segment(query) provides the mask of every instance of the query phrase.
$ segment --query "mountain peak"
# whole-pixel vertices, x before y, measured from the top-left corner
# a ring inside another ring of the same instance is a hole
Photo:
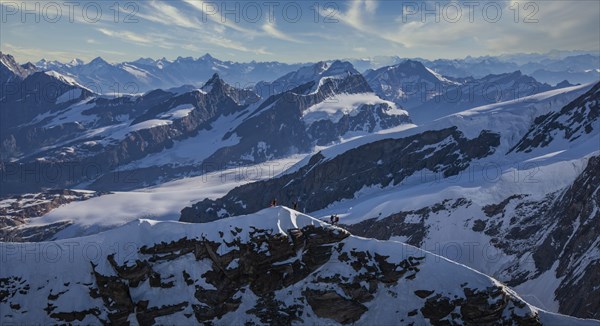
[[[216,81],[221,80],[221,79],[218,73],[214,73],[211,78],[210,78],[208,82],[210,82],[208,83],[212,82]]]
[[[574,84],[572,84],[567,80],[566,79],[556,85],[556,88],[562,88],[567,87],[574,86]]]
[[[84,61],[78,58],[73,58],[75,59],[71,60],[69,64],[72,66],[76,66],[83,65],[84,63]]]
[[[36,67],[33,63],[29,62],[26,63],[21,65],[21,66],[23,69],[32,70],[36,69]]]
[[[99,56],[100,57],[97,57],[90,62],[89,65],[110,65],[109,63],[104,60],[104,59]]]
[[[419,69],[426,70],[426,68],[424,64],[422,62],[414,60],[408,59],[395,66],[400,67],[408,67],[412,69]]]
[[[328,75],[338,75],[347,73],[351,75],[356,74],[358,74],[358,72],[350,62],[346,61],[344,61],[336,60],[331,63],[326,71],[327,76]]]
[[[175,61],[176,62],[180,63],[185,62],[192,62],[195,60],[191,57],[186,57],[178,56]]]
[[[0,52],[0,61],[4,63],[5,61],[10,62],[14,62],[14,57],[13,57],[9,54],[4,53]]]
[[[211,55],[208,53],[207,53],[198,59],[201,59],[199,60],[211,61],[217,59],[215,58]]]
[[[140,58],[134,61],[133,62],[133,63],[147,65],[151,65],[155,63],[156,61],[154,59],[147,57],[149,58],[145,58],[141,57]]]
[[[213,90],[222,88],[225,84],[225,83],[220,77],[218,73],[214,73],[210,79],[204,84],[201,89],[207,93],[211,93]]]

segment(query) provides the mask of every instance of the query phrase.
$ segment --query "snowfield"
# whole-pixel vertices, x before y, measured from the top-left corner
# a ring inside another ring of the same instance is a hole
[[[303,112],[303,120],[308,125],[320,120],[330,120],[336,124],[344,115],[355,116],[360,112],[360,107],[364,105],[368,105],[387,104],[391,109],[384,111],[389,115],[409,115],[406,111],[396,108],[396,105],[392,102],[383,100],[373,93],[366,93],[362,94],[339,94],[310,107]]]
[[[41,217],[33,219],[25,227],[31,227],[42,226],[60,222],[68,221],[73,224],[56,235],[57,239],[73,238],[96,233],[122,225],[143,218],[161,221],[179,220],[181,209],[202,198],[209,198],[214,199],[222,196],[235,187],[247,183],[271,178],[286,170],[304,156],[295,156],[287,159],[272,161],[254,166],[234,168],[222,171],[212,172],[196,177],[183,179],[164,183],[158,186],[125,192],[117,192],[90,199],[86,201],[69,203],[58,208]]]

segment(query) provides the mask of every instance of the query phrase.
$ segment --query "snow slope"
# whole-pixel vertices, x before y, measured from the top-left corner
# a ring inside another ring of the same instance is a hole
[[[3,278],[0,289],[10,294],[0,300],[0,314],[4,321],[46,324],[76,320],[84,324],[103,322],[121,322],[128,320],[134,323],[186,324],[204,321],[224,326],[248,322],[263,323],[292,316],[290,324],[335,324],[353,322],[360,325],[409,323],[425,324],[441,318],[454,322],[482,321],[483,316],[467,314],[475,307],[469,300],[483,298],[474,309],[495,309],[493,314],[506,322],[522,318],[547,324],[596,325],[600,322],[551,314],[527,304],[511,290],[487,276],[438,256],[398,242],[373,240],[355,237],[311,217],[277,206],[251,215],[226,219],[208,224],[190,224],[142,219],[113,230],[87,237],[36,244],[0,243],[4,263],[0,267],[0,274]],[[276,273],[283,265],[293,269],[294,264],[304,264],[309,271],[288,285],[276,285],[271,289],[262,288],[269,280],[244,280],[237,271],[259,267],[271,280],[281,277]],[[353,279],[359,290],[369,283],[371,294],[362,299],[354,293],[343,290],[344,280]],[[301,250],[285,240],[294,238],[297,231],[314,235],[305,239],[306,250]],[[236,250],[245,250],[268,263],[261,265],[236,254]],[[310,248],[318,248],[326,255],[315,266],[305,259],[314,256]],[[448,304],[456,306],[456,314],[438,313]],[[198,246],[216,246],[216,249],[186,249],[189,243]],[[332,300],[331,304],[347,305],[328,310],[325,300]],[[219,275],[234,282],[221,282],[210,275]],[[356,278],[373,275],[375,279],[359,282]],[[275,247],[264,239],[285,241]],[[276,311],[269,310],[269,301],[277,305]],[[289,253],[282,255],[279,251],[289,247]],[[25,257],[20,252],[29,252]]]
[[[244,184],[274,177],[294,164],[304,156],[300,155],[285,159],[272,161],[254,166],[239,167],[218,171],[209,170],[201,176],[189,178],[163,183],[157,186],[124,192],[116,192],[104,195],[84,201],[66,204],[38,218],[32,219],[26,225],[20,226],[25,230],[30,227],[37,227],[51,225],[56,223],[67,222],[72,223],[69,227],[55,235],[56,239],[72,238],[95,233],[120,226],[137,219],[146,218],[162,221],[179,219],[181,209],[202,198],[216,198],[222,196],[235,187]]]

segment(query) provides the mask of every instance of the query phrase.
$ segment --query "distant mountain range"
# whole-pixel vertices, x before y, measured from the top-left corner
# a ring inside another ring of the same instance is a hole
[[[143,58],[134,61],[111,64],[99,57],[87,63],[79,59],[74,59],[69,62],[48,61],[43,59],[36,63],[25,63],[21,68],[30,71],[36,70],[43,71],[53,70],[73,78],[81,84],[101,94],[128,94],[143,93],[157,88],[167,89],[188,84],[198,88],[215,73],[219,74],[224,80],[238,88],[249,88],[262,81],[271,82],[283,75],[297,70],[301,67],[313,65],[315,63],[303,63],[291,64],[276,62],[254,62],[243,63],[228,61],[222,61],[207,54],[199,58],[179,57],[174,60]],[[540,82],[555,85],[565,80],[573,84],[594,82],[600,75],[600,53],[581,52],[556,52],[545,54],[508,55],[496,57],[470,57],[452,60],[444,59],[435,60],[413,59],[423,64],[437,74],[457,78],[481,78],[491,74],[500,74],[511,73],[518,70],[535,78]],[[358,71],[368,74],[369,70],[376,70],[382,67],[396,65],[408,60],[397,56],[362,59],[345,59],[355,66]]]

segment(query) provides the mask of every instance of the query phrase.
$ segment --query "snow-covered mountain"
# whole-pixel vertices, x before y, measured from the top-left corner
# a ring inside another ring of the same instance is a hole
[[[407,108],[412,108],[429,101],[434,97],[444,92],[450,86],[455,86],[462,85],[463,81],[459,81],[451,80],[438,74],[418,61],[411,60],[407,60],[399,64],[365,72],[365,77],[375,92],[384,98],[394,102]]]
[[[319,85],[319,81],[324,78],[330,77],[334,80],[336,76],[353,75],[358,75],[360,74],[353,66],[350,62],[337,60],[332,62],[327,62],[323,61],[312,65],[307,65],[278,78],[271,82],[261,81],[255,87],[256,92],[262,96],[266,97],[277,94],[297,88],[309,82],[315,82],[317,87]],[[314,87],[311,91],[315,91]]]
[[[276,62],[251,62],[245,63],[222,61],[207,54],[199,58],[179,57],[174,60],[143,58],[134,61],[109,64],[100,57],[86,63],[78,58],[67,62],[41,60],[35,63],[35,69],[44,71],[53,70],[74,78],[75,80],[98,93],[107,94],[126,94],[141,93],[160,88],[166,89],[188,84],[200,87],[212,74],[217,73],[230,84],[240,88],[247,88],[261,81],[273,81],[280,76],[311,64],[287,64]],[[555,85],[567,79],[572,84],[595,82],[600,76],[600,57],[597,53],[585,52],[565,52],[559,53],[512,55],[493,57],[470,57],[450,60],[446,59],[428,60],[417,58],[407,60],[421,62],[437,74],[463,79],[470,77],[477,79],[490,75],[497,75],[520,71],[535,78],[541,82]],[[382,67],[403,64],[407,59],[396,56],[359,59],[346,59],[361,71],[377,70]],[[261,95],[267,97],[276,93],[272,91]],[[284,90],[275,86],[278,93]]]
[[[474,107],[502,102],[525,97],[550,90],[573,86],[567,82],[554,87],[539,82],[530,76],[524,75],[519,71],[496,75],[489,75],[477,79],[472,77],[458,78],[442,76],[418,61],[406,60],[396,65],[381,68],[377,70],[370,70],[365,73],[365,77],[377,95],[405,108],[410,114],[413,121],[420,124],[448,115],[466,110]]]
[[[0,134],[0,152],[8,167],[3,171],[4,185],[0,191],[5,194],[36,191],[44,187],[71,187],[84,183],[86,187],[97,190],[131,189],[184,175],[203,173],[199,167],[203,164],[225,167],[236,164],[253,164],[294,154],[311,152],[315,146],[327,145],[349,138],[393,127],[409,122],[406,112],[397,108],[393,103],[380,99],[373,93],[364,79],[349,63],[334,62],[321,75],[304,80],[297,78],[304,83],[291,90],[262,99],[251,90],[232,87],[215,74],[199,89],[186,88],[152,91],[139,96],[104,97],[82,86],[72,79],[54,71],[38,72],[24,79],[17,89],[33,90],[33,94],[45,94],[42,98],[15,93],[6,98],[1,114],[3,125]],[[58,168],[61,172],[58,178],[24,181],[16,171],[48,167]],[[137,173],[136,183],[123,176]],[[93,173],[84,172],[92,165],[96,167]],[[175,156],[183,156],[184,160],[171,160]],[[47,89],[52,89],[52,94],[43,93]],[[97,60],[98,66],[107,64]]]
[[[300,208],[317,216],[340,215],[350,232],[368,237],[400,240],[440,254],[500,279],[548,309],[587,318],[598,318],[597,292],[598,244],[598,216],[600,180],[597,173],[600,154],[599,85],[586,85],[545,92],[525,98],[472,109],[432,122],[397,132],[369,136],[328,148],[298,164],[286,173],[274,179],[236,187],[222,198],[204,200],[182,211],[181,220],[201,222],[257,211],[273,197],[283,203],[300,202]]]
[[[533,77],[540,82],[555,85],[565,80],[574,84],[581,83],[590,83],[598,80],[600,76],[600,55],[597,51],[593,52],[576,52],[571,52],[539,54],[503,55],[496,57],[487,56],[483,57],[468,57],[464,59],[456,59],[452,60],[442,59],[430,61],[422,60],[427,66],[444,75],[459,77],[470,77],[481,78],[491,74],[498,75],[513,72],[518,70]]]
[[[200,225],[143,220],[97,235],[73,240],[52,242],[52,247],[70,254],[48,257],[45,250],[43,260],[8,253],[0,267],[0,314],[4,322],[110,324],[184,324],[207,323],[220,325],[249,324],[388,324],[497,323],[529,325],[598,325],[598,322],[552,314],[529,305],[514,292],[494,279],[435,255],[401,243],[360,238],[306,215],[281,207],[274,207],[257,213]],[[35,252],[37,244],[0,244],[1,252],[8,252],[8,246],[15,246],[17,252]]]
[[[442,91],[435,94],[425,101],[416,105],[409,110],[415,121],[424,122],[434,120],[441,117],[466,110],[475,107],[524,98],[553,89],[560,89],[573,85],[567,84],[562,84],[556,87],[541,83],[529,76],[523,74],[519,71],[497,75],[489,75],[479,79],[466,79],[463,83],[451,85],[442,88]]]
[[[2,88],[0,91],[0,98],[2,98],[4,93],[11,92],[12,90],[7,88],[7,84],[12,82],[16,83],[25,78],[31,73],[35,72],[36,68],[29,63],[23,65],[19,65],[15,60],[13,56],[0,52],[0,85]]]
[[[216,72],[229,83],[238,88],[248,88],[260,81],[272,79],[299,68],[302,64],[286,64],[275,62],[256,62],[242,63],[227,61],[222,61],[207,54],[199,58],[179,57],[175,60],[171,61],[164,58],[156,60],[149,58],[141,58],[135,61],[112,64],[99,57],[87,63],[79,59],[75,59],[68,63],[42,60],[36,63],[37,68],[44,71],[53,70],[65,75],[72,77],[82,84],[100,94],[131,94],[142,93],[159,88],[167,89],[187,84],[200,86]]]

